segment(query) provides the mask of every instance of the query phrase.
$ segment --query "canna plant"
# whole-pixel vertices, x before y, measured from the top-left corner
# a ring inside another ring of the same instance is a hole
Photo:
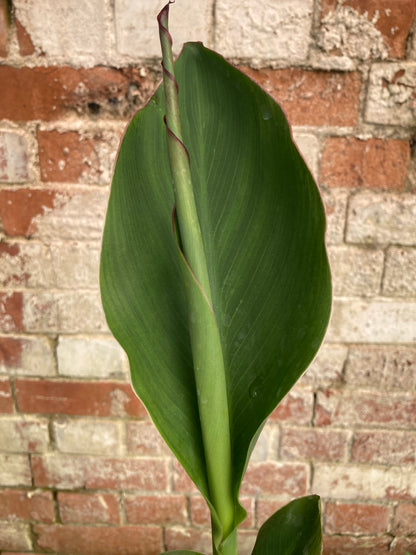
[[[132,385],[160,432],[205,499],[211,512],[213,555],[235,555],[237,551],[237,528],[247,515],[237,499],[248,460],[267,417],[296,382],[316,354],[327,327],[331,303],[331,280],[324,241],[325,217],[319,192],[307,167],[294,144],[286,118],[277,103],[256,84],[214,52],[197,43],[187,43],[174,64],[168,24],[169,3],[158,16],[163,62],[163,82],[143,109],[131,121],[120,146],[111,189],[102,244],[100,277],[102,300],[109,327],[129,357]],[[310,496],[293,501],[276,513],[260,529],[252,555],[321,553],[321,534],[319,497]]]

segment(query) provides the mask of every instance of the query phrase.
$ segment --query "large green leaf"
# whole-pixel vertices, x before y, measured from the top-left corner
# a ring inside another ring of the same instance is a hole
[[[304,371],[314,356],[322,340],[329,318],[331,299],[330,275],[324,243],[325,221],[321,199],[312,177],[292,140],[288,124],[280,107],[261,88],[215,53],[196,43],[187,43],[175,65],[184,143],[189,151],[192,180],[208,269],[213,304],[208,303],[220,338],[225,377],[231,447],[232,484],[235,507],[235,524],[244,517],[237,500],[241,481],[256,435],[267,417]],[[215,508],[211,499],[201,426],[207,416],[201,413],[193,365],[187,305],[184,283],[184,265],[171,224],[174,201],[166,142],[163,90],[160,86],[149,103],[134,117],[127,130],[120,149],[113,179],[103,239],[101,263],[101,286],[103,305],[109,326],[129,357],[133,387],[146,406],[158,429],[209,503],[215,520]],[[198,287],[189,268],[189,287],[196,291]],[[215,390],[215,380],[208,386]]]
[[[320,502],[318,496],[314,495],[294,500],[272,515],[261,527],[253,550],[251,555],[321,555],[322,549],[322,537],[320,513]]]

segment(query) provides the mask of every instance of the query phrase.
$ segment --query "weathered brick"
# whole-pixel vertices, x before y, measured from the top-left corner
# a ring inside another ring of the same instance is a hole
[[[99,292],[94,290],[81,290],[77,291],[44,291],[34,292],[28,291],[24,293],[23,321],[25,330],[29,332],[42,333],[99,333],[108,331],[101,303]]]
[[[190,496],[190,512],[191,522],[193,526],[210,528],[211,522],[210,514],[208,506],[202,496]],[[247,517],[240,526],[242,528],[254,528],[254,498],[246,497],[242,497],[240,502],[247,512]]]
[[[293,138],[300,152],[308,166],[311,172],[315,179],[318,179],[318,164],[320,153],[320,143],[319,139],[315,135],[306,133],[298,132],[294,131]]]
[[[331,268],[334,295],[343,296],[376,296],[380,291],[383,270],[384,254],[382,250],[374,250],[367,248],[361,248],[346,246],[331,246],[328,250],[329,259]]]
[[[162,531],[160,527],[152,526],[122,526],[118,527],[94,526],[45,525],[37,524],[34,528],[34,532],[37,536],[37,544],[41,548],[57,552],[61,555],[121,555],[157,555],[163,550]]]
[[[368,343],[414,343],[416,336],[416,302],[404,302],[385,300],[355,300],[335,299],[330,323],[326,339],[329,341],[338,343],[345,342]]]
[[[121,70],[105,67],[96,67],[89,69],[76,69],[68,66],[30,67],[17,68],[8,66],[0,66],[0,81],[2,85],[0,92],[0,118],[15,121],[39,120],[48,121],[59,119],[72,110],[81,113],[94,114],[101,113],[120,116],[131,113],[149,97],[155,85],[155,78],[148,72],[129,68]],[[130,87],[134,88],[134,99],[129,96]]]
[[[331,387],[341,383],[344,365],[348,352],[347,346],[323,344],[316,357],[298,383],[302,385],[312,386],[314,390]]]
[[[28,167],[28,159],[27,144],[24,137],[15,133],[0,132],[0,182],[12,183],[13,184],[27,181],[29,176]]]
[[[58,375],[91,378],[107,378],[124,375],[125,371],[124,367],[125,361],[125,357],[124,352],[116,341],[110,337],[91,337],[60,336],[57,349],[58,369]]]
[[[374,244],[385,244],[398,243],[411,246],[416,244],[416,196],[409,194],[396,195],[390,194],[378,194],[367,192],[363,192],[351,197],[348,219],[347,241],[354,243]]]
[[[415,94],[416,88],[416,62],[401,62],[399,63],[387,63],[373,64],[370,71],[369,82],[365,114],[366,121],[375,123],[399,126],[413,126],[416,114]]]
[[[115,0],[115,16],[117,49],[119,53],[136,59],[153,57],[160,58],[160,47],[156,23],[157,12],[163,7],[163,1],[154,2],[150,0],[143,0],[139,3],[127,3],[121,0]],[[202,0],[198,5],[198,10],[194,10],[193,0],[184,0],[169,12],[169,27],[174,39],[174,49],[177,54],[181,48],[183,42],[193,40],[202,41],[206,44],[209,39],[209,31],[210,5],[207,0]]]
[[[313,0],[294,0],[290,3],[264,3],[259,0],[238,2],[238,0],[218,0],[216,7],[216,47],[224,56],[235,57],[245,57],[269,60],[283,59],[287,63],[298,63],[306,59],[308,52],[309,44],[308,40],[311,28],[313,7]],[[240,13],[239,18],[235,17],[236,12]],[[276,29],[280,30],[276,34]]]
[[[14,408],[14,404],[10,384],[10,380],[7,378],[0,378],[0,414],[8,414],[13,413]]]
[[[414,464],[416,461],[416,433],[411,431],[401,432],[392,430],[386,431],[356,431],[353,436],[351,459],[356,462],[375,464],[397,465],[402,464]]]
[[[291,501],[291,497],[286,494],[285,495],[279,496],[275,498],[259,498],[256,503],[256,524],[257,528],[260,528],[264,522],[270,518],[274,513],[280,509],[289,502]]]
[[[16,32],[19,48],[19,52],[21,56],[29,56],[35,53],[35,47],[33,43],[30,35],[27,31],[23,25],[16,16],[15,14],[14,20],[16,28]]]
[[[56,200],[56,192],[49,190],[33,189],[26,189],[10,190],[4,189],[0,191],[0,219],[5,232],[8,236],[18,236],[22,235],[28,237],[34,234],[37,229],[37,225],[38,217],[45,214],[54,207],[55,201],[61,203],[65,197],[61,195]]]
[[[17,550],[28,551],[32,549],[32,545],[31,532],[29,524],[6,522],[8,523],[0,523],[0,545],[3,550],[11,550],[15,553]]]
[[[99,281],[99,262],[100,248],[98,243],[65,241],[67,242],[54,243],[50,246],[51,258],[54,271],[54,277],[57,287],[64,289],[90,288],[97,289]]]
[[[290,422],[300,425],[310,423],[312,419],[313,403],[313,391],[309,388],[298,388],[291,390],[272,413],[269,418],[273,421]]]
[[[7,242],[5,241],[0,243],[0,286],[9,288],[14,287],[43,288],[52,287],[54,280],[49,249],[44,245],[33,241],[27,242]]]
[[[107,416],[122,417],[127,415],[143,417],[147,414],[142,404],[133,392],[130,384],[117,382],[94,382],[62,381],[25,379],[17,379],[15,384],[17,403],[20,411],[28,413],[97,416],[103,417]]]
[[[312,428],[292,428],[284,427],[281,434],[280,449],[281,458],[298,461],[301,460],[312,460],[332,462],[345,460],[348,446],[348,442],[349,436],[348,432],[339,430],[321,430]]]
[[[188,516],[186,500],[184,496],[177,495],[149,496],[138,496],[126,495],[124,499],[124,504],[127,523],[134,524],[186,525],[188,522]]]
[[[362,140],[352,137],[331,137],[326,139],[323,148],[320,172],[320,182],[330,187],[369,188],[396,190],[404,190],[407,174],[407,170],[410,159],[409,141],[389,139],[374,139]]]
[[[26,337],[14,337],[0,336],[0,373],[4,373],[14,375],[26,375],[49,376],[55,374],[55,361],[52,346],[48,338],[24,336]]]
[[[23,298],[21,292],[0,292],[0,332],[6,332],[6,333],[22,331],[23,329],[23,316],[22,312]]]
[[[393,296],[407,296],[409,297],[416,296],[416,248],[394,247],[390,247],[387,252],[386,262],[383,283],[383,294]]]
[[[203,529],[186,528],[177,526],[170,528],[166,528],[165,533],[165,547],[169,550],[189,550],[196,551],[200,553],[212,553],[212,541],[211,532]]]
[[[286,114],[291,125],[298,125],[321,126],[327,125],[336,126],[354,126],[357,120],[361,85],[361,80],[358,73],[343,73],[316,71],[311,71],[297,68],[279,69],[275,70],[269,69],[255,70],[243,66],[243,71],[259,84],[280,103]]]
[[[336,425],[342,427],[348,427],[354,425],[394,428],[398,427],[411,428],[416,426],[416,395],[412,393],[386,393],[374,391],[348,390],[350,389],[337,390],[333,389],[317,393],[317,400],[315,422],[317,426]]]
[[[243,529],[238,531],[237,536],[237,547],[239,555],[251,555],[257,538],[257,530],[245,530]]]
[[[416,511],[416,505],[413,503],[404,503],[398,505],[395,510],[393,526],[393,533],[400,535],[415,535]]]
[[[0,454],[0,486],[31,486],[32,484],[31,472],[28,457],[27,455],[19,454]]]
[[[357,537],[341,536],[323,536],[323,555],[367,555],[371,553],[379,555],[392,553],[390,547],[391,541],[391,537]]]
[[[9,24],[8,5],[6,1],[2,0],[0,3],[0,57],[6,58],[8,54],[8,30]]]
[[[1,438],[0,451],[15,453],[22,452],[22,453],[31,452],[42,452],[47,450],[49,446],[48,420],[44,419],[24,417],[14,417],[0,419],[0,436]]]
[[[250,457],[250,462],[259,462],[266,461],[269,457],[276,458],[272,456],[277,452],[277,447],[279,439],[279,429],[276,423],[271,424],[266,424],[262,430],[258,438]]]
[[[61,522],[65,524],[72,523],[80,523],[84,524],[95,523],[105,523],[120,524],[120,517],[119,500],[117,495],[106,493],[80,493],[58,492],[57,497]]]
[[[154,456],[158,457],[170,455],[171,452],[162,438],[154,425],[151,421],[146,420],[144,421],[134,421],[126,422],[126,442],[128,452],[135,455]]]
[[[378,32],[387,49],[390,57],[399,58],[404,57],[407,39],[415,14],[416,7],[413,0],[402,0],[394,2],[390,0],[346,0],[337,6],[337,0],[321,0],[321,15],[332,23],[335,17],[327,18],[337,8],[341,15],[345,15],[343,19],[339,17],[336,21],[340,27],[335,38],[341,38],[341,44],[336,44],[343,54],[349,54],[345,50],[349,43],[353,42],[355,47],[360,40],[363,47],[367,49],[373,57],[385,53],[382,48],[380,53],[376,46],[377,35],[374,31]],[[364,20],[361,27],[357,29],[357,16]],[[329,25],[327,30],[333,34],[337,31]],[[352,10],[355,18],[348,13]],[[367,28],[363,25],[367,19]],[[364,37],[363,34],[367,29],[367,33]]]
[[[325,531],[330,534],[346,534],[363,535],[367,534],[372,535],[388,531],[391,514],[391,508],[383,505],[365,504],[326,503],[325,508]]]
[[[36,521],[47,523],[51,523],[55,521],[53,494],[49,491],[33,490],[29,491],[25,490],[7,489],[0,491],[0,519],[13,521],[17,520]]]
[[[269,462],[253,463],[249,464],[243,483],[241,491],[243,495],[272,495],[289,494],[293,496],[301,496],[306,494],[308,477],[308,466],[304,464],[273,462]]]
[[[178,461],[175,458],[172,462],[172,477],[173,491],[183,493],[199,493],[199,491],[194,484],[188,475]]]
[[[116,422],[93,420],[78,419],[74,420],[65,419],[61,420],[55,420],[52,425],[53,433],[57,450],[63,453],[71,453],[92,454],[113,456],[120,454],[121,436],[120,424]]]
[[[348,196],[346,191],[335,189],[321,189],[325,208],[327,223],[326,240],[328,245],[333,245],[342,244],[344,240],[345,227],[346,223],[347,203]]]
[[[58,487],[62,489],[118,489],[165,491],[168,483],[167,478],[166,464],[164,460],[149,459],[143,458],[138,459],[124,458],[105,458],[63,455],[52,453],[44,456],[32,455],[32,465],[34,481],[37,487]]]
[[[78,63],[91,64],[103,62],[104,56],[103,46],[105,42],[105,23],[104,12],[100,0],[92,0],[84,7],[76,3],[70,10],[65,4],[59,10],[52,0],[44,0],[40,6],[35,0],[17,0],[14,5],[17,17],[27,30],[38,48],[47,55],[61,61],[71,61],[75,58]],[[49,25],[44,25],[46,20]]]
[[[376,388],[380,390],[400,390],[411,391],[416,389],[416,347],[408,346],[394,346],[384,345],[378,346],[367,345],[363,346],[351,346],[345,368],[345,380],[348,386],[353,387]]]
[[[386,499],[411,500],[416,495],[416,471],[410,467],[405,473],[402,467],[381,467],[365,465],[366,466],[335,464],[323,464],[317,463],[314,469],[312,489],[324,498],[347,500],[376,500],[385,501]]]
[[[397,538],[389,552],[395,555],[399,555],[411,553],[416,551],[416,540],[414,535],[409,537],[401,537]]]

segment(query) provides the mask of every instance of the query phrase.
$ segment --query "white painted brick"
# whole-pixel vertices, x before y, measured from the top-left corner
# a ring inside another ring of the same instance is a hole
[[[216,48],[223,56],[269,60],[284,60],[286,64],[303,62],[307,57],[312,20],[313,0],[259,0],[218,0],[216,4]]]
[[[58,374],[65,376],[70,376],[96,378],[107,378],[117,376],[125,373],[125,361],[126,357],[123,350],[113,338],[109,337],[102,338],[90,337],[70,337],[60,336],[57,349],[58,367]]]
[[[333,311],[327,336],[327,340],[333,342],[380,343],[413,343],[416,339],[416,302],[399,302],[382,299],[376,299],[372,301],[336,299],[333,306]]]
[[[416,244],[416,195],[406,194],[379,194],[364,192],[356,195],[351,198],[348,217],[347,236],[347,241],[352,243],[373,244],[392,244],[397,243],[410,246]]]
[[[0,361],[0,374],[35,376],[50,376],[56,374],[56,368],[54,354],[51,342],[47,338],[26,336],[18,339],[21,346],[21,352],[16,364],[6,364]]]
[[[398,296],[416,296],[416,248],[393,247],[388,250],[387,254],[385,272],[383,282],[383,293],[387,295]]]
[[[325,208],[327,223],[326,240],[328,245],[339,244],[343,243],[344,239],[344,233],[346,218],[348,196],[346,191],[335,189],[321,189],[321,192]]]
[[[18,417],[8,417],[0,419],[0,451],[13,453],[26,452],[42,452],[47,450],[49,443],[48,421],[42,418]]]
[[[5,550],[14,552],[17,550],[24,552],[28,551],[32,551],[31,529],[29,524],[8,522],[0,523],[0,545],[3,551],[1,552],[5,553]]]
[[[0,132],[0,182],[15,183],[27,182],[29,177],[28,172],[28,159],[27,144],[24,137],[15,133]]]
[[[304,158],[311,172],[315,179],[319,178],[318,177],[318,162],[320,151],[320,145],[319,141],[317,137],[311,134],[304,133],[298,132],[294,132],[294,140],[298,147],[300,152]]]
[[[0,486],[31,486],[32,482],[31,477],[31,472],[27,455],[15,454],[0,454]]]
[[[30,242],[12,243],[8,244],[4,243],[4,248],[0,255],[0,283],[2,287],[18,287],[41,288],[50,288],[53,284],[53,277],[50,252],[46,246],[31,240]]]
[[[369,78],[369,86],[365,116],[366,120],[373,123],[386,124],[400,126],[410,126],[414,125],[416,114],[416,109],[414,98],[416,87],[416,62],[397,62],[395,63],[381,63],[372,65]]]
[[[381,281],[383,270],[384,253],[380,251],[354,247],[344,246],[331,246],[328,250],[330,264],[333,281],[333,289],[334,295],[343,296],[372,296],[377,295],[380,291]]]
[[[316,357],[300,380],[299,385],[311,385],[314,389],[323,388],[327,388],[341,382],[344,364],[348,353],[348,348],[345,346],[324,344]]]
[[[80,192],[70,197],[63,193],[59,193],[55,196],[53,209],[45,208],[43,214],[37,216],[31,221],[36,230],[34,236],[41,239],[45,242],[60,240],[101,240],[104,219],[108,198],[108,192],[101,190],[90,190]]]
[[[158,13],[167,2],[163,0],[122,0],[115,0],[115,16],[117,49],[119,53],[136,59],[140,58],[161,57],[158,27],[156,18]],[[179,52],[184,42],[197,41],[208,43],[212,7],[210,0],[199,0],[197,8],[193,0],[182,0],[171,6],[169,17],[169,29],[172,35],[174,51]]]
[[[72,288],[70,289],[85,288],[99,288],[99,269],[100,247],[98,243],[76,242],[66,242],[62,243],[55,243],[50,246],[55,282],[56,286],[61,289]]]
[[[412,498],[416,497],[416,472],[414,468],[393,467],[387,468],[365,466],[316,464],[313,477],[313,492],[318,494],[325,498],[349,500],[361,499],[366,500],[384,500],[388,498],[402,497]]]
[[[94,65],[104,60],[105,48],[105,13],[102,0],[88,0],[88,2],[80,2],[76,0],[43,0],[39,2],[35,0],[15,0],[14,7],[18,18],[29,34],[36,48],[60,63],[74,61],[86,65]]]
[[[277,453],[279,431],[276,425],[266,424],[261,433],[254,448],[250,458],[250,462],[260,462],[265,461],[271,457],[272,453]]]
[[[67,420],[54,421],[52,425],[56,448],[63,453],[106,455],[110,456],[120,454],[120,423],[105,421],[80,419],[72,420]]]
[[[32,332],[49,333],[47,332],[64,333],[94,333],[107,332],[108,330],[101,304],[99,291],[55,292],[46,291],[34,293],[28,292],[24,294],[23,319],[25,330]]]

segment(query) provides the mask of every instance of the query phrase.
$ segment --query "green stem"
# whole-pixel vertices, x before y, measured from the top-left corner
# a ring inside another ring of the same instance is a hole
[[[167,143],[171,172],[173,180],[177,217],[184,256],[189,267],[184,264],[184,275],[188,304],[190,333],[196,385],[210,500],[217,516],[213,515],[213,533],[214,555],[236,555],[235,509],[232,488],[231,473],[232,469],[227,390],[222,349],[219,332],[213,312],[210,283],[201,230],[193,190],[188,153],[183,143],[179,111],[178,88],[175,80],[171,38],[168,29],[168,3],[158,16],[163,59],[163,78],[166,112]],[[192,273],[199,285],[192,281]],[[222,545],[223,538],[229,539]]]

